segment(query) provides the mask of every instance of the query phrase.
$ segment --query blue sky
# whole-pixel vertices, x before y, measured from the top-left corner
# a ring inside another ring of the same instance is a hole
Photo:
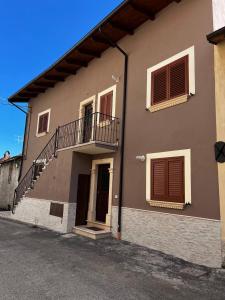
[[[22,139],[24,130],[25,116],[26,115],[6,103],[6,99],[12,94],[54,62],[78,41],[99,22],[118,5],[123,1],[121,0],[21,0],[0,0],[0,35],[1,39],[0,54],[0,158],[7,149],[14,155],[19,154],[22,150]]]

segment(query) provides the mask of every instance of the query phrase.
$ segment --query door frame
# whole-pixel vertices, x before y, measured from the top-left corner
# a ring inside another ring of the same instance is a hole
[[[91,224],[100,224],[106,227],[111,227],[112,207],[112,198],[113,178],[113,167],[114,159],[112,158],[107,158],[105,159],[93,160],[92,163],[91,175],[90,190],[89,204],[88,215],[88,223]],[[98,169],[98,165],[100,165],[101,164],[108,164],[110,165],[109,170],[109,186],[108,207],[108,212],[106,215],[106,221],[105,223],[101,223],[97,221],[96,220],[96,203],[97,189]]]
[[[77,195],[76,199],[76,203],[77,203],[76,207],[75,222],[75,226],[81,226],[81,224],[77,224],[77,219],[78,211],[80,207],[81,203],[79,194],[80,186],[80,182],[81,184],[80,178],[84,176],[87,178],[88,176],[88,185],[89,183],[88,189],[89,187],[87,198],[87,199],[86,216],[85,221],[87,225],[87,218],[89,203],[90,187],[90,182],[91,178],[90,174],[80,173],[78,173],[77,186],[76,197]]]
[[[79,111],[79,119],[82,119],[84,117],[85,113],[85,106],[86,106],[92,103],[92,109],[93,109],[92,111],[93,115],[96,111],[96,96],[94,95],[80,102]],[[79,130],[78,136],[79,134],[78,139],[79,143],[82,143],[82,139],[83,137],[80,132]],[[92,129],[91,139],[93,140],[93,131]],[[79,126],[80,128],[81,124],[79,121]],[[93,123],[94,121],[94,117],[92,121]]]

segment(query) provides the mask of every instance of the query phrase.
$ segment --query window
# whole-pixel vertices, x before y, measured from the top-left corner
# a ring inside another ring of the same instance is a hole
[[[151,200],[159,200],[171,202],[179,202],[184,203],[184,157],[177,157],[175,158],[169,158],[157,159],[151,160]]]
[[[98,94],[98,97],[97,110],[99,114],[99,119],[98,117],[99,122],[103,122],[112,120],[112,117],[115,117],[115,111],[116,93],[116,85],[113,86],[105,90]]]
[[[184,95],[188,95],[188,56],[186,56],[152,73],[152,88],[151,101],[152,105],[178,97]]]
[[[50,110],[47,110],[47,111],[40,113],[38,116],[37,132],[36,135],[38,136],[42,136],[46,134],[49,130],[50,114]]]
[[[153,206],[172,208],[183,209],[185,204],[191,203],[191,177],[190,154],[190,149],[185,149],[187,150],[182,150],[158,153],[147,154],[146,167],[146,199],[152,207]]]
[[[178,104],[183,103],[187,101],[190,94],[195,94],[195,80],[194,51],[194,47],[192,47],[176,55],[169,59],[162,62],[155,66],[148,69],[147,74],[147,101],[146,105],[148,109],[152,112]]]
[[[101,96],[100,99],[100,121],[110,120],[111,119],[112,111],[112,103],[113,93],[112,91],[106,94]]]

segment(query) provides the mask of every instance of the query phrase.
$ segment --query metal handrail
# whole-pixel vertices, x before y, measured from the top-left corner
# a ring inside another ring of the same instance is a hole
[[[52,157],[54,155],[55,151],[54,147],[52,145],[55,138],[56,133],[53,134],[53,135],[46,145],[37,157],[33,162],[32,166],[30,167],[19,183],[16,189],[15,188],[15,193],[13,201],[13,205],[12,210],[14,210],[15,205],[17,205],[19,201],[24,195],[28,188],[32,188],[35,178],[34,179],[35,175],[36,166],[40,164],[40,160],[42,159],[44,163],[44,165],[46,165]]]
[[[108,144],[112,144],[114,145],[118,143],[119,125],[119,119],[110,115],[104,114],[97,112],[95,112],[84,117],[71,122],[59,127],[58,136],[58,149],[61,149],[82,144],[94,141]]]
[[[13,206],[12,210],[13,212],[15,207],[28,189],[33,187],[35,180],[42,170],[44,166],[46,166],[53,157],[56,157],[57,150],[90,142],[94,141],[104,143],[106,144],[117,145],[118,143],[119,125],[119,119],[115,117],[97,112],[88,115],[84,117],[58,127],[46,145],[34,161],[32,165],[28,170],[20,182],[15,190],[15,194],[13,202]]]

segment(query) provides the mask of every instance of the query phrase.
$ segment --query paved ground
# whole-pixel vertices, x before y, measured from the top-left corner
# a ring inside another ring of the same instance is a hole
[[[177,299],[214,299],[225,299],[225,270],[214,270],[190,264],[181,260],[141,247],[125,242],[121,242],[111,239],[95,241],[76,236],[64,236],[48,231],[0,219],[0,299],[14,299],[18,300],[23,299],[35,300],[40,299],[114,299]]]

